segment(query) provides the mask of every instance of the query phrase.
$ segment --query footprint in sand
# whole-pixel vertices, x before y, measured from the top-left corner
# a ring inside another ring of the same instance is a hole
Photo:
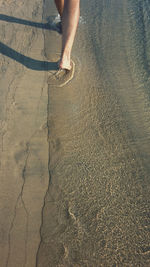
[[[49,74],[47,82],[49,85],[53,85],[58,87],[62,87],[68,83],[70,81],[71,81],[74,76],[75,68],[75,64],[72,60],[71,63],[71,70],[62,69],[49,71]]]

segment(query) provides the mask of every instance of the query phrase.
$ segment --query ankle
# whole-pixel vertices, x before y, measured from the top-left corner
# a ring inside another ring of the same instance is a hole
[[[70,58],[71,56],[70,51],[66,50],[64,50],[61,54],[61,59],[69,60],[70,62]]]
[[[59,63],[59,67],[62,68],[70,70],[71,68],[71,59],[69,55],[65,55],[65,54],[61,56]]]

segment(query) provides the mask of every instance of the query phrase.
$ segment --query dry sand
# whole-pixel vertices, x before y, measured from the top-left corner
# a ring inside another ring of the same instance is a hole
[[[47,20],[57,15],[53,1],[47,0],[43,2],[36,0],[16,3],[11,1],[1,1],[0,29],[2,43],[0,43],[1,59],[0,89],[1,151],[0,224],[1,228],[0,237],[0,261],[2,267],[52,267],[57,266],[61,267],[82,266],[88,267],[111,266],[150,266],[149,205],[150,147],[150,110],[149,106],[150,86],[150,34],[149,1],[127,1],[111,0],[99,1],[81,0],[81,13],[82,17],[78,30],[72,56],[76,66],[74,77],[66,86],[60,87],[48,84],[49,72],[56,68],[56,62],[59,57],[61,41],[61,36],[56,32],[47,30]]]

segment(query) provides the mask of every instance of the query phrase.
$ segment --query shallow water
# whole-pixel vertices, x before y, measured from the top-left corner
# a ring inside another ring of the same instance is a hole
[[[45,201],[41,231],[42,239],[39,248],[36,266],[148,266],[150,258],[149,231],[149,191],[150,159],[150,67],[149,63],[150,57],[150,32],[149,1],[121,1],[117,0],[93,1],[83,0],[81,4],[81,14],[86,23],[79,26],[73,51],[73,56],[76,66],[76,71],[74,79],[62,89],[49,85],[48,97],[49,164],[50,182]],[[60,51],[59,34],[45,31],[45,55],[49,60]],[[55,12],[50,6],[49,1],[45,1],[43,19]]]

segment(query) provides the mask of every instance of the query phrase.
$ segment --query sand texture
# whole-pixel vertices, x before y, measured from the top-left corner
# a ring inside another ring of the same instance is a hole
[[[149,0],[127,0],[123,1],[117,0],[81,0],[81,17],[72,54],[72,59],[75,64],[74,76],[68,83],[61,87],[51,81],[50,74],[56,71],[61,47],[61,36],[48,22],[53,20],[57,15],[53,0],[35,0],[31,1],[1,0],[0,29],[1,38],[0,47],[0,138],[0,243],[0,267],[101,267],[150,266],[149,202],[150,150],[150,7]]]
[[[17,2],[13,1],[1,1],[0,30],[1,37],[0,50],[0,63],[1,67],[0,78],[0,144],[1,149],[0,156],[0,235],[0,266],[17,267],[21,267],[26,266],[30,267],[35,266],[36,260],[36,255],[40,240],[40,229],[42,217],[42,210],[44,203],[44,197],[47,190],[49,177],[48,170],[48,154],[47,131],[47,88],[43,55],[43,50],[44,42],[42,30],[32,26],[32,22],[41,21],[42,15],[42,3],[34,1]],[[17,23],[11,23],[16,18]],[[26,25],[23,19],[30,24]]]

